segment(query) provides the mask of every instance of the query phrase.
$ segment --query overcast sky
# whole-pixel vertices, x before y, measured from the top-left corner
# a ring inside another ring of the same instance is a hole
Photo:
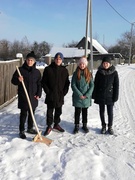
[[[83,36],[85,36],[86,24],[87,0],[24,0],[1,0],[0,5],[0,39],[6,39],[10,41],[18,40],[22,40],[26,36],[31,43],[35,41],[40,42],[45,41],[55,46],[61,46],[68,43],[72,42],[72,40],[76,41],[80,41]],[[113,8],[108,4],[106,0],[92,0],[92,28],[93,38],[97,39],[101,44],[108,46],[115,45],[122,34],[131,29],[131,23],[135,22],[135,1],[133,0],[126,1],[120,0],[107,0],[113,7]],[[120,17],[123,16],[124,18]]]

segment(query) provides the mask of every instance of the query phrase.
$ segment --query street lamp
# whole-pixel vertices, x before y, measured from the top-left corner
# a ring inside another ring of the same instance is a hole
[[[129,58],[128,65],[130,65],[131,58],[132,54],[131,56],[132,52],[132,46],[133,32],[133,27],[135,22],[131,23],[131,34],[130,43],[129,54]]]

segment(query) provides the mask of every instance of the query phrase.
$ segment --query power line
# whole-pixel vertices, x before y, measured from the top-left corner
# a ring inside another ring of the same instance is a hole
[[[119,13],[107,0],[105,0],[111,7],[116,13],[120,16],[127,22],[130,24],[133,24],[130,22]]]

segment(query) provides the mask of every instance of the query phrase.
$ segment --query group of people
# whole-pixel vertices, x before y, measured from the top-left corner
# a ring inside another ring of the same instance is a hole
[[[42,77],[40,71],[36,67],[36,56],[32,50],[26,57],[24,64],[19,68],[21,75],[18,74],[17,70],[13,73],[11,83],[18,86],[18,108],[20,109],[20,113],[19,134],[20,138],[25,139],[26,137],[25,132],[25,128],[26,118],[28,122],[27,132],[33,134],[37,133],[33,126],[33,121],[32,116],[30,111],[25,93],[22,84],[22,80],[26,87],[30,100],[32,108],[34,114],[35,110],[38,105],[38,101],[41,96],[42,92],[42,87],[46,95],[45,100],[45,104],[47,105],[46,120],[46,124],[47,126],[44,135],[47,136],[52,131],[64,132],[65,131],[60,125],[61,119],[60,117],[62,113],[62,107],[64,103],[64,97],[68,92],[70,83],[68,71],[65,66],[61,66],[64,59],[63,53],[59,52],[55,54],[54,61],[50,65],[45,68]],[[94,81],[91,73],[88,68],[88,63],[87,58],[84,56],[79,59],[77,68],[76,69],[72,76],[71,83],[71,87],[73,92],[72,97],[72,103],[75,109],[74,112],[74,126],[73,133],[75,134],[79,132],[80,116],[82,113],[82,128],[85,133],[90,132],[87,125],[88,121],[88,109],[91,105],[93,97],[95,103],[99,104],[99,111],[101,122],[101,133],[104,134],[108,131],[109,134],[113,134],[113,109],[114,103],[118,100],[119,90],[119,81],[118,74],[109,57],[104,57],[101,64],[98,69]],[[105,106],[107,106],[108,120],[108,129],[106,128],[105,115]]]

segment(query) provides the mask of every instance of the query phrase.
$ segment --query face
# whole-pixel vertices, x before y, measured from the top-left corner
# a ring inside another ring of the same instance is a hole
[[[30,58],[26,59],[26,62],[29,67],[33,66],[35,62],[35,59],[33,58]]]
[[[104,69],[108,69],[110,67],[110,63],[106,62],[103,62],[103,65]]]
[[[84,68],[85,70],[86,66],[84,63],[80,63],[79,66],[79,68],[83,70]]]
[[[62,64],[62,60],[59,55],[58,56],[55,60],[55,64],[58,66],[60,66]]]

